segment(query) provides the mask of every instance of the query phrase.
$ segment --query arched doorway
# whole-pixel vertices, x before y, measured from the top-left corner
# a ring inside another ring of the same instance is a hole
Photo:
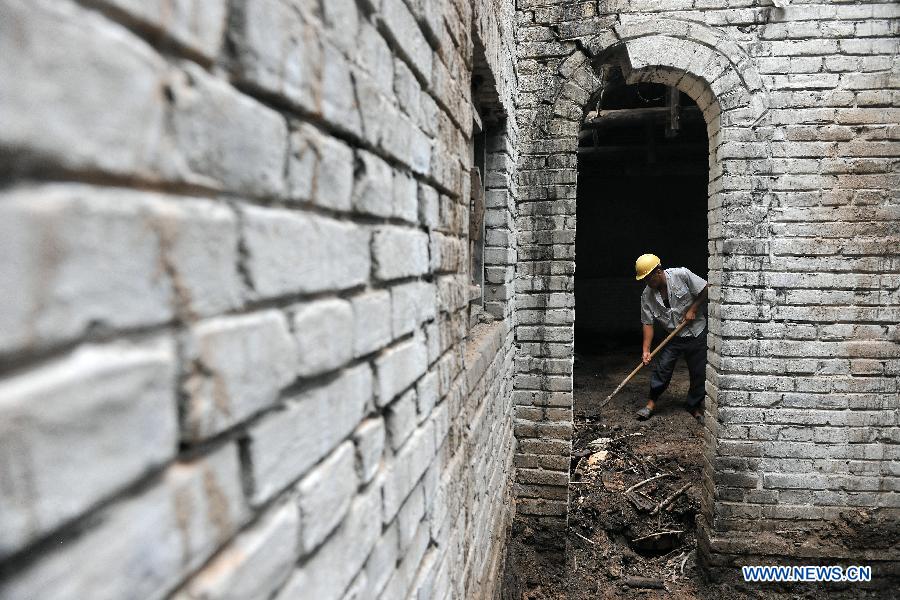
[[[658,360],[641,370],[607,405],[604,400],[640,362],[642,331],[639,306],[645,283],[634,281],[634,258],[649,251],[662,257],[664,267],[682,267],[707,280],[708,226],[707,222],[708,142],[706,123],[694,100],[673,86],[652,82],[627,83],[619,65],[607,65],[600,70],[602,84],[586,105],[588,110],[579,132],[575,254],[575,356],[573,374],[573,431],[569,497],[569,579],[573,596],[615,594],[624,574],[665,572],[673,557],[685,562],[689,575],[696,564],[695,522],[703,489],[704,429],[684,408],[690,380],[684,360],[679,358],[672,381],[649,420],[640,422],[634,414],[646,404],[651,374]],[[705,346],[705,336],[675,343]],[[665,337],[665,331],[657,326],[654,347]],[[704,379],[705,370],[698,357],[695,367]],[[580,581],[590,581],[590,589],[580,589]]]
[[[575,348],[575,241],[579,135],[591,101],[603,84],[601,65],[617,64],[629,85],[645,82],[678,88],[696,103],[705,124],[709,166],[706,186],[707,230],[710,287],[706,419],[703,429],[703,481],[700,493],[702,545],[705,551],[730,552],[734,545],[726,516],[735,504],[723,496],[737,482],[753,483],[719,454],[727,454],[730,433],[719,430],[717,414],[722,406],[718,392],[722,385],[732,385],[728,365],[722,362],[737,341],[721,337],[723,324],[742,307],[721,304],[722,287],[742,284],[741,247],[734,239],[741,237],[742,224],[726,222],[726,215],[741,216],[733,207],[751,197],[760,175],[746,157],[758,147],[744,143],[755,138],[754,126],[766,115],[767,101],[758,77],[737,48],[706,30],[692,29],[686,23],[662,21],[616,26],[616,34],[600,33],[555,67],[556,76],[546,87],[542,102],[531,109],[520,161],[518,218],[519,241],[516,273],[518,354],[515,402],[531,414],[540,406],[541,418],[517,418],[518,462],[538,466],[517,471],[519,516],[537,521],[541,527],[567,527],[571,506],[568,494],[573,433],[573,364]]]

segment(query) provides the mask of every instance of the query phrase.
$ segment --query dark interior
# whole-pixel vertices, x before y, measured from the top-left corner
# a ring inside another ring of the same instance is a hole
[[[604,89],[594,98],[580,136],[578,162],[576,261],[576,351],[583,351],[628,343],[640,344],[639,298],[644,286],[634,279],[634,260],[647,251],[660,257],[664,266],[686,266],[702,277],[707,278],[707,216],[708,140],[705,122],[695,103],[686,95],[664,85],[648,83],[626,85],[618,68],[606,70]],[[677,125],[673,127],[671,104],[677,104]]]

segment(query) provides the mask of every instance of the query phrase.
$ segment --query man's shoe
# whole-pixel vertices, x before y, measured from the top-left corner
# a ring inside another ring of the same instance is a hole
[[[646,406],[637,411],[636,416],[639,420],[645,420],[649,419],[653,411]]]

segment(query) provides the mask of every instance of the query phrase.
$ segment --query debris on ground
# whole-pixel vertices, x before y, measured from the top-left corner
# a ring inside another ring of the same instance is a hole
[[[564,557],[559,561],[560,551],[527,527],[512,530],[505,580],[518,582],[501,596],[508,600],[617,599],[633,600],[678,599],[712,599],[737,600],[769,598],[832,598],[836,590],[812,587],[798,593],[796,589],[752,586],[709,581],[698,563],[696,519],[699,514],[703,464],[703,427],[682,407],[688,386],[688,372],[681,363],[650,421],[638,421],[633,413],[646,402],[649,370],[642,371],[608,405],[598,410],[598,405],[632,367],[634,353],[580,354],[575,366],[575,417],[569,491],[569,527]]]

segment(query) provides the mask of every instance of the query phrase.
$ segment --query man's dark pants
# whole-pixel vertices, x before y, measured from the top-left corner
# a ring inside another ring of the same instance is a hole
[[[672,377],[677,359],[683,355],[687,363],[690,376],[690,387],[687,399],[687,407],[692,410],[702,403],[705,393],[705,375],[707,344],[707,332],[705,328],[698,337],[684,337],[676,336],[657,354],[650,380],[650,398],[655,401],[666,390]]]

